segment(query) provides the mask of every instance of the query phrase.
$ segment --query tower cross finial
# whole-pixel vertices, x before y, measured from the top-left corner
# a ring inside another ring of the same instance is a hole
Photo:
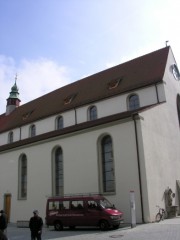
[[[18,76],[16,72],[15,79],[15,85],[17,81],[17,76]]]

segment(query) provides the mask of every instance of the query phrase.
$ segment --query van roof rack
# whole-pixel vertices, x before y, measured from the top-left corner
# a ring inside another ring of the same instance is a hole
[[[46,196],[49,198],[53,198],[68,197],[84,197],[97,196],[101,196],[104,194],[98,193],[74,193],[70,194],[65,194],[61,196]]]

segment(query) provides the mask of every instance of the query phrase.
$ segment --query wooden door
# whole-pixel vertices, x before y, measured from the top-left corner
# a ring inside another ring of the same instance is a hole
[[[11,204],[11,194],[5,194],[4,197],[4,210],[7,216],[8,220],[8,222],[10,222],[10,218]]]

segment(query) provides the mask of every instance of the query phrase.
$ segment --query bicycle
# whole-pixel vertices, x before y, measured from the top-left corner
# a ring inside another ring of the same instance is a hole
[[[158,213],[157,213],[155,218],[156,222],[160,222],[162,219],[162,222],[165,218],[166,214],[165,209],[159,207],[159,206],[155,206],[158,207],[159,210]]]

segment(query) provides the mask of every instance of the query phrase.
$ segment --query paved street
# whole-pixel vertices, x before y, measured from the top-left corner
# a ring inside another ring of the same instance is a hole
[[[44,227],[43,232],[42,239],[45,240],[49,239],[54,240],[66,239],[71,240],[90,240],[94,239],[101,240],[108,240],[116,238],[116,239],[127,240],[180,240],[180,216],[172,219],[167,219],[159,223],[154,223],[138,225],[134,228],[132,228],[129,226],[123,226],[117,230],[112,230],[103,232],[96,228],[90,228],[78,229],[72,230],[66,229],[60,232],[54,231],[53,227],[49,229]],[[30,240],[30,232],[28,228],[17,228],[15,225],[11,224],[8,228],[8,236],[10,240]]]

